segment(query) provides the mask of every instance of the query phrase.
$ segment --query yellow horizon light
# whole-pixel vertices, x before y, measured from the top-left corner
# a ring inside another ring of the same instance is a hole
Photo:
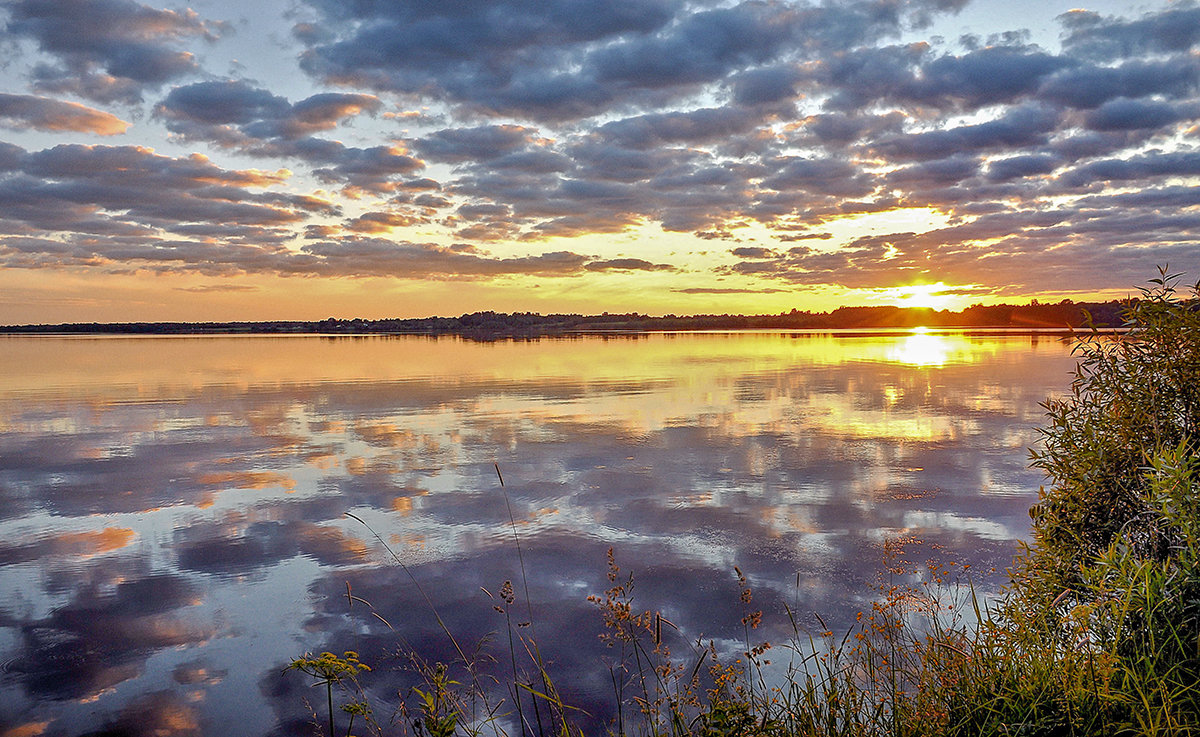
[[[955,288],[941,281],[934,283],[922,283],[895,287],[889,290],[889,295],[895,299],[897,306],[936,309],[944,309],[948,308],[961,299],[960,295],[945,293]]]

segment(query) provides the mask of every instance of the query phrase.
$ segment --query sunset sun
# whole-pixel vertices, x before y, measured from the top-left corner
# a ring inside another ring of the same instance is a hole
[[[896,305],[903,307],[938,309],[946,309],[958,307],[963,300],[957,289],[940,281],[932,284],[919,284],[897,287],[891,290],[889,295]]]

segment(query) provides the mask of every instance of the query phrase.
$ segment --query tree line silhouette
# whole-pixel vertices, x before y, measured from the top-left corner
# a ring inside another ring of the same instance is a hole
[[[479,312],[450,317],[363,319],[328,318],[318,321],[152,322],[35,324],[1,327],[0,332],[15,334],[323,334],[458,335],[477,338],[556,335],[579,333],[720,330],[850,330],[912,328],[1077,329],[1090,324],[1103,329],[1122,326],[1122,311],[1129,301],[1040,303],[1036,300],[1026,305],[976,305],[957,311],[914,307],[880,306],[840,307],[829,312],[791,311],[765,315],[714,314],[649,316],[638,313],[603,313],[599,315]]]

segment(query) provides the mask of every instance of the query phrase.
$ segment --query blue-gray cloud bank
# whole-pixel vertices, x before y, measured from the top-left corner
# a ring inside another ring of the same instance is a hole
[[[3,266],[467,279],[510,275],[692,270],[769,289],[825,284],[866,289],[920,279],[985,285],[999,292],[1123,287],[1140,280],[1153,263],[1193,264],[1199,255],[1200,6],[1186,2],[1121,13],[1074,10],[1057,17],[1057,40],[1034,39],[1014,17],[1009,25],[945,40],[936,25],[970,9],[966,0],[860,0],[856,2],[489,0],[454,2],[308,0],[272,11],[268,40],[295,74],[246,63],[223,72],[205,60],[232,39],[258,31],[250,20],[154,7],[130,0],[10,0],[0,5],[4,41],[24,59],[11,70],[28,89],[0,96],[0,125],[26,138],[0,145],[0,260]],[[695,236],[709,259],[663,263],[660,252],[597,253],[547,238],[621,233],[643,225]],[[935,225],[831,236],[830,221],[903,208],[927,208],[940,214]],[[87,135],[126,136],[118,143],[67,139]],[[39,150],[35,135],[59,137]],[[412,228],[443,237],[417,240]]]

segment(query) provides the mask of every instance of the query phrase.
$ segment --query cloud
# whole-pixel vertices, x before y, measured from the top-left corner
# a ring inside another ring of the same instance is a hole
[[[614,145],[635,149],[645,149],[664,145],[697,144],[723,140],[731,136],[743,134],[763,123],[762,118],[745,110],[733,108],[708,108],[689,111],[651,114],[628,118],[603,124],[595,130],[595,136]]]
[[[642,0],[617,6],[569,0],[546,2],[511,0],[495,3],[463,3],[440,7],[403,3],[351,6],[323,1],[309,3],[331,28],[348,30],[333,39],[317,39],[301,60],[305,69],[316,76],[396,92],[427,94],[451,101],[468,102],[480,108],[510,106],[519,103],[548,111],[604,102],[600,99],[588,100],[588,82],[572,80],[557,71],[569,50],[624,35],[652,32],[669,22],[680,5],[668,0]],[[603,91],[593,88],[592,94],[604,97]]]
[[[1050,154],[1026,154],[991,160],[987,167],[987,178],[994,181],[1003,181],[1051,173],[1065,162],[1061,157]]]
[[[1063,69],[1044,79],[1037,91],[1037,97],[1046,101],[1076,108],[1094,108],[1116,98],[1137,98],[1154,95],[1164,95],[1174,98],[1193,96],[1200,77],[1200,60],[1191,55],[1177,55],[1166,59],[1133,59],[1111,66],[1100,64],[1087,64]]]
[[[429,222],[429,219],[394,211],[392,212],[367,212],[348,222],[345,227],[350,231],[362,233],[374,234],[390,232],[394,228],[405,227],[424,222]]]
[[[269,148],[263,155],[276,151],[284,155],[294,152],[302,158],[330,163],[312,171],[322,181],[333,184],[344,183],[347,193],[354,194],[362,192],[377,194],[385,194],[405,189],[413,181],[404,179],[413,175],[425,168],[424,162],[410,155],[404,147],[395,145],[360,148],[346,147],[337,142],[326,146],[318,146],[315,151],[301,147],[283,147],[282,150]]]
[[[18,130],[30,129],[48,131],[68,131],[87,132],[105,136],[124,133],[130,127],[128,123],[111,114],[76,103],[61,101],[46,97],[0,93],[0,125]]]
[[[979,171],[980,159],[972,156],[953,154],[940,159],[930,160],[896,169],[887,174],[886,178],[889,183],[910,191],[917,190],[930,185],[952,185],[972,177]]]
[[[522,149],[526,149],[536,136],[536,131],[522,126],[512,125],[490,125],[479,127],[440,130],[416,141],[414,145],[420,154],[432,160],[451,163],[475,163],[490,162]]]
[[[792,191],[801,190],[816,194],[844,197],[860,197],[872,192],[873,186],[871,180],[849,161],[836,157],[814,158],[788,156],[770,162],[772,174],[763,180],[763,185],[771,189]]]
[[[787,81],[754,69],[811,57],[824,50],[852,47],[896,31],[906,22],[935,10],[957,10],[958,3],[849,2],[829,6],[748,1],[721,8],[672,0],[642,0],[616,5],[564,0],[536,3],[526,0],[461,4],[439,9],[407,3],[346,6],[320,0],[309,2],[328,33],[312,33],[316,23],[303,23],[297,37],[309,45],[301,65],[318,79],[448,102],[482,115],[502,115],[545,122],[587,118],[614,109],[665,104],[738,72],[746,72],[737,96],[744,105],[785,99]]]
[[[1172,5],[1129,19],[1074,12],[1062,16],[1062,48],[1041,48],[1017,28],[951,43],[918,34],[937,15],[957,12],[964,3],[861,0],[841,3],[639,0],[618,4],[521,0],[451,4],[298,2],[293,38],[314,89],[289,98],[271,77],[188,79],[197,69],[124,78],[138,93],[170,83],[148,122],[166,127],[174,145],[266,162],[263,170],[221,167],[203,156],[171,158],[137,147],[62,147],[35,152],[0,143],[2,260],[7,266],[179,270],[208,274],[427,275],[431,278],[497,279],[516,274],[571,275],[609,270],[618,260],[561,244],[529,249],[529,243],[651,228],[736,241],[753,226],[766,250],[821,239],[825,254],[845,247],[842,263],[859,265],[892,252],[843,235],[831,221],[907,208],[934,209],[936,221],[978,227],[935,230],[946,237],[986,231],[990,215],[1049,208],[1066,212],[1059,239],[1098,239],[1096,220],[1069,202],[1118,188],[1157,188],[1192,175],[1192,124],[1199,112],[1200,61],[1188,26],[1195,8]],[[74,39],[64,15],[42,1],[18,0],[8,20],[14,36],[84,73],[112,75],[119,48],[143,46],[182,55],[224,30],[187,11],[156,11],[129,0],[70,0],[96,27]],[[0,95],[0,121],[22,130],[119,132],[123,121],[54,96]],[[1033,238],[997,231],[947,246],[1007,254]],[[740,272],[769,280],[799,273],[770,258],[737,257]],[[908,226],[872,225],[874,237],[906,243]],[[627,258],[657,265],[654,259],[627,249]],[[1165,239],[1141,245],[1156,255]]]
[[[30,254],[39,253],[64,265],[117,264],[141,261],[202,263],[207,260],[227,261],[239,254],[270,254],[274,243],[286,238],[286,229],[304,221],[310,213],[337,213],[331,202],[314,197],[260,191],[284,183],[288,173],[222,169],[200,154],[174,159],[137,146],[87,146],[67,144],[35,152],[14,151],[14,168],[0,178],[0,204],[8,222],[22,234],[45,236],[0,241],[0,249],[8,263],[29,265]],[[189,232],[219,237],[221,241],[195,242],[189,247],[165,234]]]
[[[1146,129],[1155,129],[1162,128],[1185,118],[1193,118],[1199,109],[1195,104],[1184,110],[1172,104],[1154,101],[1117,98],[1104,103],[1086,116],[1086,127],[1093,130],[1104,131]]]
[[[310,214],[335,215],[339,210],[325,199],[263,191],[286,181],[285,173],[221,169],[204,157],[169,158],[143,148],[65,145],[36,152],[13,151],[14,170],[0,179],[0,204],[21,236],[0,240],[0,262],[12,267],[89,266],[95,268],[138,268],[226,275],[244,273],[302,274],[347,277],[387,275],[404,278],[473,278],[513,275],[573,275],[589,270],[662,270],[670,267],[634,259],[596,260],[566,250],[510,257],[491,256],[467,245],[442,246],[371,238],[352,234],[377,234],[425,220],[440,205],[427,192],[411,198],[415,215],[402,209],[366,212],[344,222],[344,235],[327,227],[311,231],[319,239],[296,250],[283,247],[291,229],[306,222]],[[462,215],[483,218],[504,218],[505,209],[480,205],[463,210]],[[563,217],[552,220],[548,228],[592,228],[597,224]]]
[[[656,264],[642,259],[634,258],[618,258],[590,262],[584,267],[589,271],[672,271],[677,270],[672,265],[660,263]]]
[[[175,88],[155,107],[155,114],[166,120],[169,129],[188,138],[218,142],[240,143],[239,134],[249,139],[274,139],[293,140],[335,128],[340,122],[365,112],[376,113],[383,104],[373,95],[342,93],[321,93],[292,104],[283,98],[239,80],[199,82]]]
[[[860,114],[849,114],[838,111],[809,116],[801,121],[803,136],[797,136],[797,142],[812,142],[822,145],[837,147],[852,143],[868,137],[873,138],[882,134],[890,134],[899,133],[903,128],[907,116],[897,111],[882,115]]]
[[[796,85],[802,78],[802,73],[791,64],[784,64],[775,66],[762,66],[730,76],[729,84],[733,92],[733,101],[740,106],[770,105],[790,100],[796,95]]]
[[[745,294],[778,293],[789,291],[789,290],[777,288],[729,288],[707,287],[690,287],[688,288],[671,289],[672,292],[684,294]]]
[[[581,125],[556,136],[557,118],[542,118],[545,128],[507,123],[444,128],[409,143],[422,158],[455,166],[455,174],[442,188],[472,223],[458,228],[460,237],[485,239],[571,237],[590,232],[617,232],[638,223],[655,222],[668,231],[705,232],[753,219],[777,229],[780,241],[797,240],[791,224],[806,218],[816,222],[838,214],[879,211],[904,200],[967,209],[967,198],[1037,196],[1038,176],[1059,171],[1069,161],[1119,150],[1185,119],[1190,107],[1150,100],[1123,107],[1099,99],[1112,92],[1093,91],[1098,109],[1083,119],[1063,108],[1068,76],[1095,68],[1089,61],[1044,52],[1013,37],[1000,45],[936,55],[927,44],[841,50],[823,47],[825,33],[874,41],[886,22],[865,20],[865,5],[839,9],[845,28],[834,23],[835,9],[794,8],[799,17],[818,20],[812,47],[789,46],[791,17],[779,8],[737,6],[680,14],[681,23],[640,37],[627,36],[601,50],[580,49],[576,77],[621,84],[625,101],[641,100],[654,110]],[[668,110],[677,93],[720,80],[714,91],[727,90],[729,105]],[[771,106],[803,92],[824,101],[825,110],[778,129],[787,109]],[[754,51],[741,34],[769,17],[779,23]],[[1151,72],[1131,66],[1118,69],[1110,87],[1128,86]],[[1183,93],[1189,88],[1189,72],[1169,74],[1159,88]],[[710,80],[692,59],[728,60]],[[949,124],[960,112],[989,111],[971,123]],[[856,112],[860,107],[896,104],[908,111]],[[783,60],[787,54],[812,54],[817,61],[805,65]],[[807,147],[805,156],[787,152],[788,143]],[[668,54],[668,44],[684,44],[687,53]],[[663,58],[678,68],[655,72]],[[1099,136],[1073,128],[1084,123]],[[615,96],[608,109],[623,111]]]
[[[188,287],[175,287],[176,290],[199,294],[232,292],[247,292],[258,291],[258,287],[250,285],[230,284],[207,284]]]
[[[1063,47],[1073,55],[1101,61],[1153,54],[1187,52],[1200,43],[1200,8],[1190,3],[1144,14],[1141,18],[1132,20],[1118,17],[1104,17],[1094,11],[1072,10],[1059,17],[1066,31]]]
[[[356,93],[320,93],[294,103],[242,80],[200,82],[175,88],[155,107],[154,115],[165,121],[168,130],[188,141],[205,141],[257,157],[298,159],[315,166],[313,172],[321,181],[343,184],[350,193],[365,192],[379,194],[397,190],[401,185],[397,178],[411,175],[423,168],[425,163],[409,155],[406,149],[394,144],[361,148],[349,147],[338,141],[315,137],[315,133],[331,130],[361,114],[376,114],[383,106],[376,96]]]
[[[777,256],[776,250],[763,247],[739,247],[731,249],[730,253],[735,256],[741,258],[760,259],[773,258]]]
[[[972,50],[960,55],[946,53],[935,57],[927,44],[912,44],[905,46],[857,49],[825,59],[811,75],[813,81],[834,89],[829,105],[836,110],[853,111],[875,104],[886,103],[948,111],[975,110],[985,106],[1020,102],[1038,89],[1041,80],[1061,70],[1079,64],[1075,60],[1046,53],[1038,49],[1019,45],[1001,45]]]
[[[212,39],[219,35],[221,27],[203,20],[192,10],[160,10],[129,0],[15,0],[7,4],[9,19],[5,29],[8,34],[33,40],[39,49],[60,62],[59,66],[43,65],[36,70],[35,81],[38,88],[47,92],[68,93],[103,102],[139,102],[144,91],[200,70],[193,54],[177,48],[177,44],[196,37]]]
[[[391,276],[410,278],[465,278],[522,274],[551,276],[578,273],[589,260],[584,256],[564,251],[544,253],[540,255],[508,258],[483,256],[461,248],[391,241],[382,239],[349,237],[336,241],[324,241],[304,246],[303,253],[312,258],[299,261],[298,266],[307,267],[314,272],[334,275]]]
[[[988,47],[959,56],[945,55],[923,64],[921,80],[905,91],[909,100],[917,102],[933,102],[957,105],[967,109],[975,109],[985,105],[1016,101],[1036,90],[1041,79],[1056,71],[1075,65],[1073,60],[1044,53],[1035,49],[1020,47]]]
[[[1163,177],[1182,176],[1194,177],[1200,174],[1200,152],[1182,151],[1178,152],[1153,152],[1122,159],[1113,158],[1097,160],[1080,165],[1059,176],[1065,186],[1077,188],[1101,181],[1106,182],[1144,181]]]
[[[983,123],[950,127],[941,130],[901,135],[883,136],[871,145],[871,149],[895,161],[940,159],[969,152],[1028,148],[1045,144],[1057,126],[1059,115],[1053,108],[1034,104],[1013,107],[996,119]]]
[[[1144,270],[1144,251],[1149,246],[1169,261],[1188,262],[1200,249],[1200,243],[1186,234],[1200,222],[1200,214],[1187,204],[1196,198],[1174,187],[1132,197],[1124,195],[1095,195],[1061,207],[1020,210],[1002,209],[960,224],[923,232],[903,232],[861,237],[841,248],[796,246],[771,258],[743,260],[726,268],[725,272],[797,284],[837,284],[851,288],[901,286],[918,280],[965,284],[977,284],[981,259],[988,264],[988,283],[994,287],[1019,293],[1057,289],[1074,279],[1114,288],[1137,282],[1139,269]],[[1165,203],[1177,203],[1184,211],[1171,210]]]

